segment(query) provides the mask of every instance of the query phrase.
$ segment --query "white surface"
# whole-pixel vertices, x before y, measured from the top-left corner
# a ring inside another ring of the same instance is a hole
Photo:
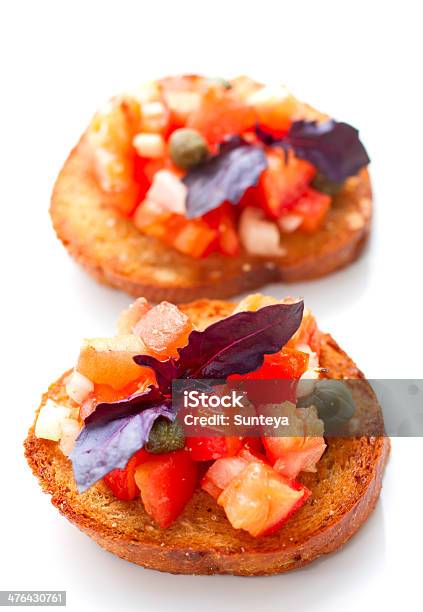
[[[3,327],[1,337],[3,364],[1,450],[1,589],[67,589],[69,610],[211,610],[319,610],[421,609],[420,585],[422,488],[419,468],[421,440],[395,440],[381,500],[374,515],[356,537],[340,552],[292,574],[273,578],[241,579],[230,577],[178,577],[145,571],[105,553],[58,514],[38,488],[22,457],[22,442],[40,396],[51,381],[74,362],[81,337],[110,333],[120,309],[129,302],[128,296],[94,284],[69,258],[51,231],[47,209],[52,185],[60,166],[96,107],[108,96],[142,80],[167,73],[196,71],[223,76],[246,72],[259,78],[284,81],[298,96],[359,127],[371,155],[376,202],[374,233],[370,248],[358,264],[325,280],[288,287],[270,287],[269,291],[304,295],[317,315],[322,328],[330,331],[370,377],[421,377],[422,316],[421,311],[422,142],[421,25],[418,2],[234,2],[164,1],[136,2],[14,2],[0,4],[0,49],[2,61],[0,132],[3,219],[1,239]]]

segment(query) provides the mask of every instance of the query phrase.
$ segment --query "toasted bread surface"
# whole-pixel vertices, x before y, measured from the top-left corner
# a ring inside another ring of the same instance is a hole
[[[166,530],[156,527],[139,501],[125,502],[116,499],[102,481],[82,494],[77,494],[70,462],[60,451],[57,443],[36,438],[33,425],[25,442],[26,457],[43,490],[52,495],[52,503],[72,522],[104,548],[127,560],[148,568],[174,573],[207,574],[263,575],[281,573],[307,564],[315,559],[340,547],[358,530],[374,508],[380,492],[383,472],[389,452],[389,439],[385,437],[329,439],[327,450],[318,464],[316,474],[302,474],[300,479],[312,492],[311,498],[276,534],[259,538],[251,537],[248,533],[232,528],[223,511],[207,493],[198,489],[177,521]],[[329,335],[323,335],[321,365],[327,369],[329,377],[362,379],[362,384],[353,386],[357,401],[370,420],[377,421],[381,418],[377,401],[370,387],[351,359],[343,352]],[[220,301],[202,300],[182,307],[200,328],[231,313],[233,305]],[[44,395],[40,408],[49,397],[59,402],[68,400],[64,385],[65,374]]]
[[[50,213],[57,235],[73,257],[100,281],[123,290],[134,296],[142,295],[152,301],[168,300],[177,303],[202,298],[224,298],[262,286],[270,282],[284,281],[288,282],[314,278],[325,275],[348,264],[359,255],[369,234],[372,208],[370,180],[367,170],[363,169],[358,176],[348,179],[342,191],[335,197],[323,227],[312,236],[296,232],[284,235],[283,242],[286,253],[283,257],[271,258],[255,257],[243,252],[240,256],[231,258],[215,253],[203,259],[196,259],[178,252],[159,239],[141,234],[130,220],[113,207],[113,202],[119,195],[110,196],[101,190],[94,175],[90,146],[85,135],[67,159],[57,180],[52,196]]]

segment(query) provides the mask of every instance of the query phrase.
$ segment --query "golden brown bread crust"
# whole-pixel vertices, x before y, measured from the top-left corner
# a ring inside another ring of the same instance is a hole
[[[56,443],[35,438],[33,425],[25,442],[25,453],[29,464],[45,492],[52,494],[52,503],[72,522],[104,548],[127,560],[149,568],[172,573],[258,575],[281,573],[307,564],[315,559],[340,547],[359,529],[374,508],[380,492],[383,472],[389,452],[389,439],[383,437],[328,440],[328,448],[319,463],[317,474],[305,474],[300,478],[312,492],[311,498],[288,522],[277,534],[260,538],[252,538],[248,533],[231,528],[222,510],[207,493],[198,489],[178,520],[167,530],[158,529],[145,512],[140,501],[123,502],[115,498],[101,481],[82,495],[76,493],[70,463],[59,450]],[[323,339],[321,365],[328,369],[331,377],[345,377],[363,379],[363,375],[328,334]],[[184,307],[199,326],[230,314],[232,306],[225,302],[212,302],[203,300]],[[377,401],[365,380],[361,389],[354,387],[365,410],[374,415],[378,413]],[[58,401],[67,399],[62,378],[52,385],[43,398],[42,403],[49,397]]]
[[[101,190],[93,174],[90,150],[86,137],[83,137],[66,162],[57,180],[52,196],[50,213],[57,235],[74,258],[80,263],[99,281],[121,289],[134,296],[142,295],[151,301],[167,300],[176,303],[202,298],[223,298],[254,289],[271,282],[283,281],[288,282],[320,277],[346,265],[358,257],[369,235],[372,209],[370,180],[367,170],[362,170],[359,175],[348,180],[344,189],[336,196],[323,228],[313,236],[296,233],[284,236],[283,243],[287,255],[277,258],[254,257],[244,253],[233,259],[216,253],[198,261],[167,246],[159,239],[143,235],[136,229],[132,222],[110,205],[112,198]]]

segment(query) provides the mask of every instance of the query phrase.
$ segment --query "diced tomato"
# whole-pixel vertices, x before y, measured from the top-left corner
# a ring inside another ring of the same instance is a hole
[[[166,528],[178,517],[193,494],[196,487],[198,475],[197,465],[185,450],[153,456],[137,468],[135,474],[135,481],[141,492],[141,497],[146,511],[161,528]]]
[[[159,83],[163,93],[163,97],[170,111],[170,118],[171,130],[185,126],[187,120],[190,115],[198,109],[201,103],[202,93],[206,88],[206,78],[194,75],[183,75],[181,76],[162,78]]]
[[[144,176],[149,186],[152,184],[154,176],[158,171],[163,169],[166,167],[166,163],[165,159],[151,159],[147,160],[143,158],[139,163],[139,180],[141,180]]]
[[[94,383],[108,385],[117,390],[123,389],[129,384],[140,379],[144,376],[145,371],[134,363],[133,357],[141,352],[144,347],[140,339],[132,334],[128,334],[109,338],[95,338],[86,340],[80,351],[76,369]]]
[[[186,219],[183,215],[174,214],[163,208],[151,200],[145,199],[136,209],[133,219],[135,226],[143,233],[149,236],[160,238],[167,244],[180,252],[195,258],[200,258],[206,255],[210,251],[210,247],[217,239],[219,234],[217,230],[213,229],[201,218],[190,220]],[[226,249],[233,248],[230,244]],[[229,235],[229,241],[233,237]],[[226,239],[225,246],[228,241]]]
[[[256,371],[240,375],[236,374],[228,377],[228,380],[264,380],[291,379],[295,380],[300,378],[303,373],[307,370],[309,357],[308,354],[285,346],[281,351],[273,355],[265,355],[263,365]]]
[[[295,203],[293,203],[290,212],[291,212],[302,217],[302,222],[298,229],[306,233],[314,233],[320,228],[326,216],[330,206],[331,198],[328,194],[321,193],[309,187],[308,187]]]
[[[267,151],[267,155],[268,166],[261,176],[259,180],[257,195],[260,202],[267,214],[272,218],[277,219],[281,214],[284,209],[290,207],[291,204],[300,197],[315,174],[315,169],[309,162],[296,158],[290,154],[287,159],[284,151],[274,150]]]
[[[264,461],[266,464],[268,461],[266,455],[263,454],[262,449],[263,449],[260,437],[251,437],[244,445],[239,452],[237,456],[249,462],[254,461]]]
[[[141,449],[132,456],[124,469],[114,469],[104,477],[104,482],[116,497],[121,500],[128,501],[135,499],[140,493],[139,489],[135,481],[135,472],[137,468],[142,462],[147,460],[151,456],[146,450]]]
[[[278,135],[282,135],[287,132],[295,116],[301,107],[299,101],[282,85],[276,86],[265,86],[251,94],[248,100],[255,110],[258,118],[258,123],[263,127]]]
[[[306,436],[278,437],[263,437],[263,442],[266,449],[266,453],[275,470],[279,473],[289,478],[295,478],[300,471],[312,472],[316,471],[315,465],[320,459],[326,447],[323,437],[316,436],[310,437]]]
[[[144,297],[139,297],[126,309],[121,314],[118,320],[117,329],[119,335],[133,333],[133,328],[140,319],[143,316],[152,308],[151,306]]]
[[[187,122],[187,126],[197,130],[205,137],[209,144],[213,145],[223,141],[226,137],[236,134],[240,134],[254,127],[256,120],[256,116],[254,110],[245,102],[230,90],[223,90],[220,88],[210,87],[207,92],[203,94],[201,103],[198,109],[189,116]]]
[[[224,509],[228,519],[235,529],[243,529],[255,537],[274,533],[287,521],[289,517],[301,507],[310,496],[310,491],[302,485],[293,481],[289,481],[263,462],[251,462],[232,480],[219,496],[218,502]]]
[[[215,239],[217,249],[222,253],[229,256],[235,256],[239,254],[240,250],[240,243],[236,227],[235,214],[232,206],[229,202],[225,202],[219,207],[211,211],[204,216],[204,220],[212,229],[216,230],[218,234],[216,240]]]
[[[201,481],[201,488],[207,492],[217,500],[217,499],[225,488],[230,484],[232,480],[244,470],[248,464],[248,460],[241,457],[236,456],[217,459],[208,470]]]
[[[244,448],[247,447],[252,453],[257,454],[261,454],[265,451],[264,450],[262,443],[261,438],[256,436],[247,436],[244,440]]]
[[[204,476],[201,483],[202,489],[206,491],[217,500],[220,494],[241,471],[246,467],[248,463],[258,461],[267,463],[267,457],[261,453],[261,442],[259,438],[250,438],[248,442],[244,444],[235,457],[225,457],[217,459],[207,471]]]
[[[186,447],[189,451],[193,460],[198,461],[207,461],[217,459],[224,457],[230,457],[236,455],[241,448],[243,443],[241,437],[230,437],[232,436],[220,437],[216,436],[214,437],[211,436],[207,437],[186,437]]]
[[[172,246],[181,252],[195,258],[200,258],[204,256],[209,246],[217,238],[217,231],[210,228],[204,220],[200,218],[191,220],[187,220],[183,218],[184,222],[175,236],[170,235]]]
[[[281,351],[273,355],[265,355],[263,365],[256,371],[241,375],[236,374],[228,376],[228,380],[260,380],[279,381],[278,385],[270,385],[266,386],[258,385],[249,385],[246,390],[250,401],[257,407],[261,404],[275,403],[277,397],[278,402],[289,401],[296,402],[296,395],[297,381],[308,368],[309,354],[290,348],[284,347]]]
[[[258,185],[248,188],[244,193],[240,201],[237,206],[238,210],[243,210],[249,207],[255,207],[259,206],[262,199],[261,190]]]
[[[188,337],[192,330],[192,325],[190,319],[176,306],[164,301],[147,311],[134,327],[134,333],[140,336],[143,342],[151,353],[161,358],[179,355],[176,350],[186,345],[188,341]]]

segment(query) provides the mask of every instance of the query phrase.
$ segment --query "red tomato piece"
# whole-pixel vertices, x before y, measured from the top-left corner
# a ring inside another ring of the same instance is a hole
[[[308,437],[308,436],[277,437],[269,436],[263,438],[263,443],[266,449],[266,453],[275,470],[279,473],[289,478],[295,478],[300,471],[312,472],[316,471],[315,465],[320,459],[326,447],[323,437],[315,436]]]
[[[183,75],[174,77],[167,77],[159,81],[164,100],[170,112],[170,130],[184,126],[189,116],[198,109],[201,103],[202,95],[207,88],[207,80],[203,77],[192,75]]]
[[[192,330],[192,324],[188,316],[181,311],[178,307],[168,302],[163,301],[146,312],[146,314],[138,321],[133,330],[135,335],[139,335],[150,352],[160,358],[164,358],[172,356],[178,356],[177,349],[186,345],[188,341],[188,337]]]
[[[207,492],[217,500],[217,499],[225,488],[230,484],[232,480],[244,470],[248,464],[247,460],[241,457],[236,456],[218,459],[213,463],[204,476],[201,482],[201,488]]]
[[[219,234],[217,230],[213,229],[201,218],[190,220],[181,215],[172,213],[164,209],[151,200],[145,199],[137,208],[133,217],[133,221],[136,227],[144,234],[162,239],[166,243],[181,252],[195,258],[201,258],[209,252],[210,247],[218,237]],[[229,235],[229,241],[233,237]],[[226,248],[234,248],[230,246]]]
[[[303,193],[315,174],[315,169],[309,162],[295,158],[290,154],[287,159],[284,151],[275,150],[267,151],[268,166],[261,176],[259,182],[257,193],[258,198],[263,208],[270,217],[276,219],[281,215],[282,211],[290,206]]]
[[[190,453],[193,460],[198,461],[205,461],[214,460],[225,457],[233,457],[241,448],[243,443],[241,437],[233,437],[229,436],[223,437],[212,436],[206,437],[192,437],[186,437],[186,447]]]
[[[263,365],[256,371],[241,375],[236,374],[228,377],[228,380],[259,380],[280,381],[279,385],[257,386],[249,385],[248,390],[248,397],[257,408],[260,404],[275,403],[275,395],[277,396],[278,402],[287,401],[295,402],[296,396],[297,381],[308,368],[309,356],[307,353],[290,348],[284,347],[281,351],[273,355],[265,355]],[[267,392],[269,394],[267,398],[263,395]]]
[[[285,478],[263,462],[251,462],[237,475],[223,491],[218,498],[218,504],[223,507],[232,526],[236,529],[243,529],[255,537],[274,533],[287,521],[289,517],[301,507],[311,494],[307,488],[300,484]]]
[[[193,494],[197,484],[198,472],[197,466],[188,453],[185,450],[151,456],[148,461],[144,462],[135,470],[135,481],[141,492],[141,497],[146,511],[161,528],[166,528],[178,517]]]
[[[253,93],[249,100],[255,109],[260,126],[279,136],[286,134],[294,118],[301,109],[302,106],[296,98],[283,86],[264,87]]]
[[[147,185],[146,192],[151,185],[155,174],[166,167],[165,159],[149,159],[137,157],[136,173],[136,177],[139,183]]]
[[[240,134],[255,127],[256,117],[254,110],[245,102],[239,97],[229,90],[224,90],[211,86],[203,96],[199,108],[188,117],[187,126],[197,130],[202,134],[211,145],[217,144],[221,142],[227,137],[231,135]]]
[[[201,481],[201,488],[206,491],[213,497],[217,499],[224,489],[230,484],[233,479],[241,473],[250,462],[267,462],[266,456],[256,449],[261,447],[261,442],[259,438],[250,438],[248,442],[241,448],[236,456],[217,459],[208,470]]]
[[[151,456],[148,452],[143,449],[141,449],[133,455],[124,469],[114,469],[104,477],[104,482],[116,497],[121,500],[128,501],[135,499],[140,493],[139,489],[135,481],[135,471],[140,464]]]
[[[263,365],[256,371],[241,375],[235,374],[228,377],[228,380],[254,380],[299,379],[308,367],[309,355],[301,351],[286,346],[279,352],[272,355],[265,355]]]
[[[242,447],[237,456],[249,462],[254,461],[262,461],[266,463],[268,462],[266,455],[263,454],[262,449],[263,449],[262,444],[260,438],[256,437],[257,438],[249,438],[249,441]]]
[[[239,254],[240,250],[240,243],[236,226],[235,214],[232,205],[226,201],[221,206],[205,215],[204,220],[212,229],[216,230],[218,234],[213,244],[217,248],[213,250],[219,250],[222,254],[230,256],[235,256]]]
[[[182,217],[183,221],[179,230],[174,236],[168,234],[171,239],[171,243],[174,248],[183,253],[195,258],[201,258],[206,252],[211,243],[216,239],[217,235],[216,230],[211,229],[204,220],[200,218],[191,220],[187,220]]]
[[[314,233],[320,228],[328,212],[331,202],[331,198],[329,195],[321,193],[309,187],[308,187],[297,201],[291,207],[290,212],[291,212],[302,217],[302,222],[299,228],[302,231],[306,233]]]

